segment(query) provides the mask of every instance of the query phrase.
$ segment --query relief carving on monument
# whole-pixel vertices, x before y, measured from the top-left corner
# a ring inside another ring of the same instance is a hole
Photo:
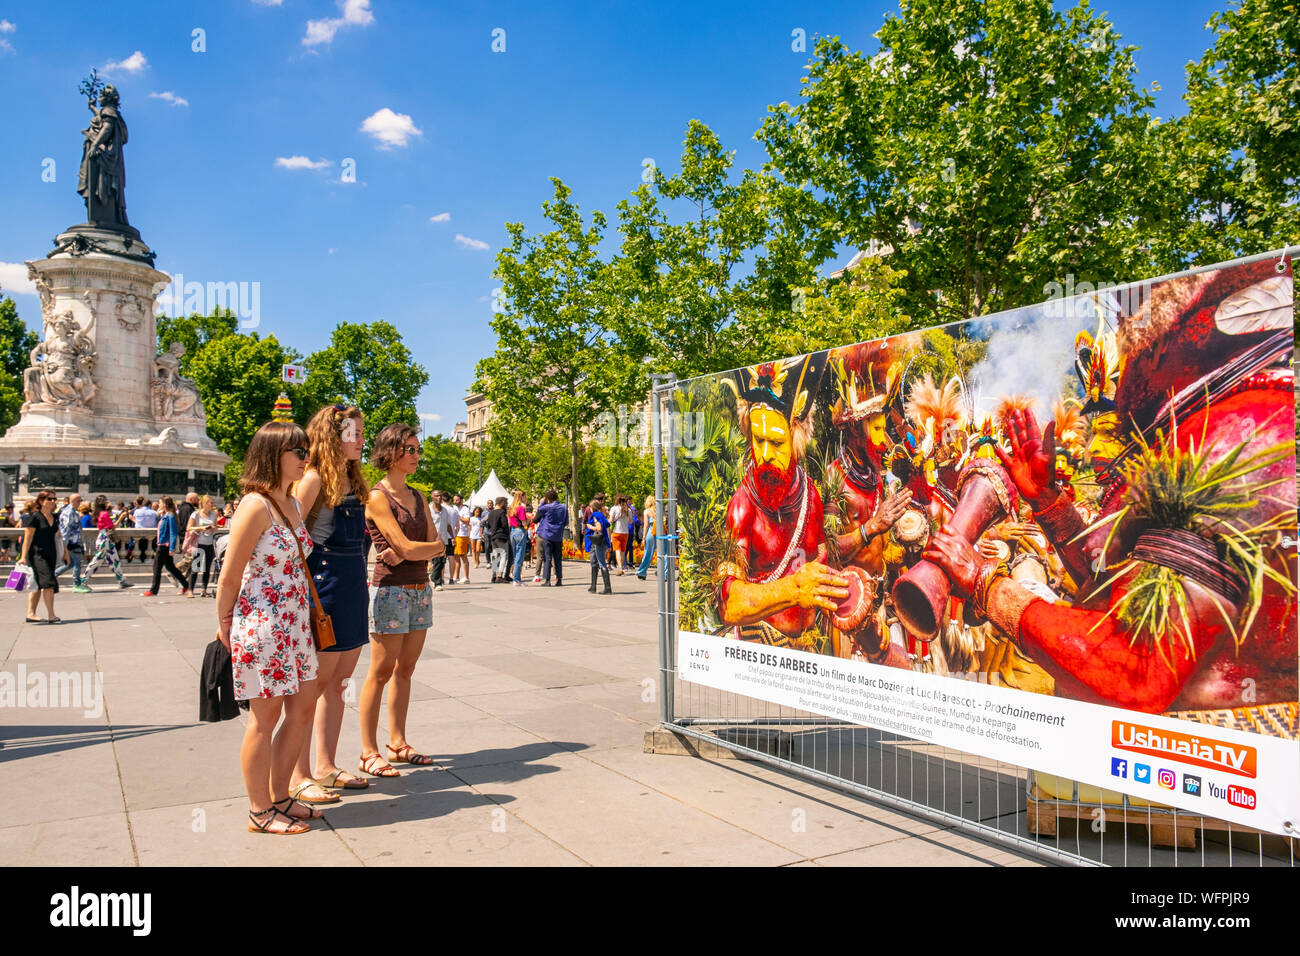
[[[88,334],[94,324],[94,313],[83,330],[70,309],[51,317],[47,325],[46,339],[31,352],[32,365],[24,372],[24,393],[28,404],[43,404],[70,407],[88,408],[97,388],[93,376],[97,356],[93,341]]]
[[[120,326],[127,331],[134,331],[138,330],[145,316],[147,307],[144,299],[133,293],[117,293],[114,313]]]
[[[173,342],[168,351],[156,357],[154,361],[154,373],[151,387],[153,402],[153,411],[156,419],[164,421],[183,421],[190,420],[205,421],[205,415],[198,390],[194,381],[179,374],[179,360],[185,353],[185,346],[179,342]]]

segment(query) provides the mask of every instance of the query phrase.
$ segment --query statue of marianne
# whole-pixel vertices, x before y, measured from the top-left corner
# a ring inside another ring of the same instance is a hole
[[[85,199],[88,223],[109,229],[130,228],[126,213],[125,194],[125,170],[123,148],[128,139],[127,127],[118,110],[119,96],[114,86],[109,84],[100,91],[98,109],[92,97],[87,103],[94,115],[89,127],[83,131],[84,141],[77,191]]]

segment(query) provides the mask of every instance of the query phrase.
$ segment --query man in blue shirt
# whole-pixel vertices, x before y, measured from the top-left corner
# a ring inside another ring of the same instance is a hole
[[[558,501],[557,491],[552,488],[546,492],[543,503],[538,508],[535,514],[537,533],[542,555],[541,586],[550,586],[550,578],[552,563],[554,564],[555,586],[562,586],[563,544],[565,529],[569,521],[569,514],[566,506]]]
[[[601,594],[611,594],[610,577],[606,557],[610,544],[609,528],[610,522],[604,511],[604,503],[599,499],[593,499],[590,504],[590,513],[585,524],[585,536],[586,550],[591,554],[591,583],[588,590],[596,594],[597,576],[599,572],[603,577],[604,588]]]

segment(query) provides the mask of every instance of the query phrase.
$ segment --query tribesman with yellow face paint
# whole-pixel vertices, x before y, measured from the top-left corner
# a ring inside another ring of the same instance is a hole
[[[818,611],[829,614],[848,593],[846,580],[825,564],[822,498],[799,462],[810,439],[813,400],[825,365],[825,352],[743,369],[724,381],[736,394],[739,425],[749,441],[750,460],[744,477],[728,505],[726,520],[734,544],[733,557],[716,568],[720,617],[740,639],[806,650],[833,650],[834,634],[818,625]]]

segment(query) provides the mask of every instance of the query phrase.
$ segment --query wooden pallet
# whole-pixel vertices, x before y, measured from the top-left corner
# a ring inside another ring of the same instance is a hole
[[[1033,834],[1050,837],[1057,835],[1060,819],[1071,819],[1089,824],[1100,818],[1096,810],[1104,811],[1105,826],[1126,825],[1148,826],[1152,844],[1160,847],[1195,848],[1197,833],[1203,830],[1241,834],[1260,834],[1265,832],[1215,818],[1205,817],[1182,811],[1175,813],[1173,808],[1153,804],[1149,808],[1115,804],[1103,804],[1060,800],[1035,785],[1026,798],[1027,829]]]

